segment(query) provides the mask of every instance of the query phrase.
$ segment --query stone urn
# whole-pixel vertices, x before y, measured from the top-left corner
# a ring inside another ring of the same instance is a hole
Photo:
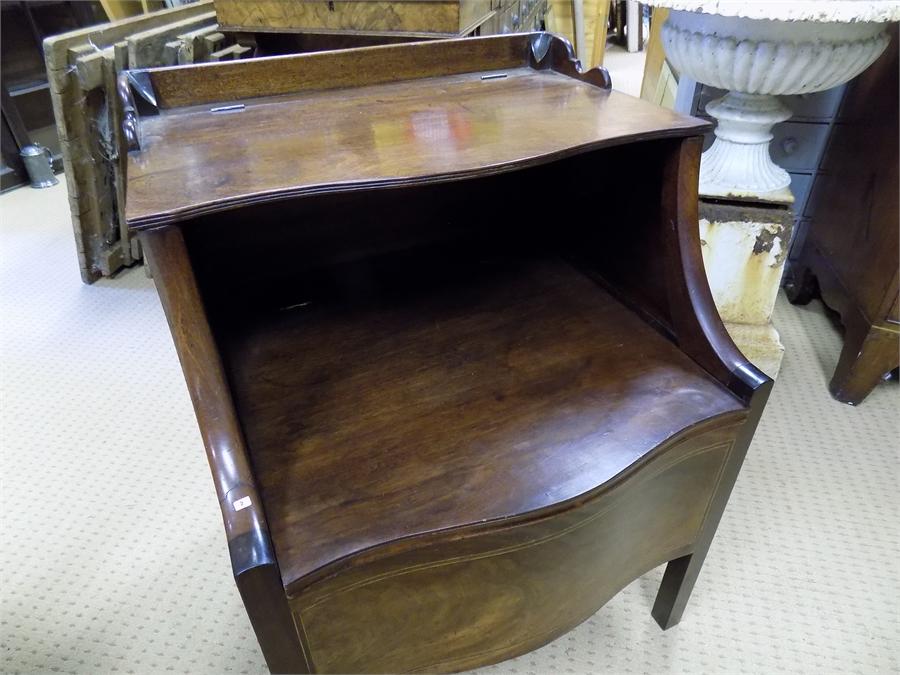
[[[772,160],[769,150],[773,125],[792,116],[781,96],[817,92],[841,85],[864,71],[884,51],[889,42],[887,25],[900,19],[900,2],[853,0],[650,0],[650,4],[670,9],[661,34],[666,57],[675,70],[690,80],[728,91],[725,96],[708,104],[705,110],[718,121],[713,145],[702,155],[699,190],[701,196],[699,230],[706,273],[719,313],[738,348],[759,367],[774,378],[780,369],[784,348],[771,320],[792,235],[794,216],[790,206],[793,202],[789,175]]]
[[[700,193],[705,196],[785,202],[791,202],[789,174],[772,161],[768,149],[773,124],[789,119],[791,112],[777,96],[812,93],[841,85],[865,70],[885,49],[889,41],[886,21],[900,19],[900,3],[851,1],[835,2],[748,2],[663,1],[653,3],[673,8],[661,32],[666,56],[676,70],[701,83],[729,91],[725,96],[708,104],[706,110],[718,122],[713,145],[703,154],[700,177]]]

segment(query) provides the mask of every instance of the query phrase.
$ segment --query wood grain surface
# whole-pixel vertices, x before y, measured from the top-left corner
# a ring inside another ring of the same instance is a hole
[[[427,259],[428,268],[394,278],[395,262],[370,271],[368,283],[393,298],[371,303],[317,296],[325,282],[311,283],[309,303],[255,322],[227,348],[231,378],[286,587],[341,558],[399,538],[514,516],[559,504],[596,489],[680,431],[707,418],[743,410],[740,402],[699,370],[688,358],[589,280],[560,261],[453,262],[464,281],[447,283],[439,259]],[[414,277],[417,289],[402,289]]]
[[[451,179],[508,170],[607,145],[703,131],[706,125],[617,92],[610,92],[550,71],[505,68],[503,79],[483,80],[480,72],[419,80],[414,84],[396,83],[344,90],[339,97],[329,92],[311,92],[278,99],[247,102],[244,111],[226,114],[211,114],[207,108],[178,111],[143,120],[144,149],[129,156],[126,218],[133,229],[244,204],[318,192]]]
[[[488,530],[444,538],[321,580],[290,601],[298,624],[303,626],[315,672],[454,672],[509,658],[536,649],[581,623],[637,576],[670,559],[689,553],[707,516],[708,505],[729,452],[739,418],[730,425],[696,430],[690,437],[663,448],[601,496],[545,518],[506,523]],[[353,632],[354,640],[346,641],[347,632]]]
[[[266,523],[265,515],[232,399],[230,387],[225,380],[219,353],[209,328],[181,230],[176,227],[141,235],[171,331],[199,425],[223,518],[233,574],[270,670],[274,672],[307,672],[298,635],[294,629],[280,580],[280,574]]]
[[[266,0],[249,3],[244,0],[216,0],[215,7],[222,25],[232,30],[255,31],[273,31],[338,30],[416,32],[456,34],[491,13],[491,0],[405,0],[390,2],[366,0],[336,0],[332,2],[321,0]]]
[[[381,44],[355,49],[334,49],[325,53],[295,54],[265,57],[238,64],[206,64],[175,68],[151,69],[146,71],[153,85],[159,106],[164,109],[316,91],[361,87],[463,73],[522,67],[530,64],[529,54],[531,33],[473,39],[457,39]]]

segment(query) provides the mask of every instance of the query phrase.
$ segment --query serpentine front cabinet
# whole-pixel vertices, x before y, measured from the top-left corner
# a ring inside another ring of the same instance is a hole
[[[191,393],[221,507],[236,582],[270,669],[282,672],[454,671],[499,661],[535,649],[587,619],[629,582],[657,565],[669,563],[652,614],[664,628],[680,620],[772,383],[735,349],[716,314],[702,268],[697,229],[697,179],[701,136],[709,126],[611,90],[605,70],[582,71],[567,43],[547,33],[373,47],[240,62],[131,72],[120,85],[129,140],[127,218],[145,247]]]

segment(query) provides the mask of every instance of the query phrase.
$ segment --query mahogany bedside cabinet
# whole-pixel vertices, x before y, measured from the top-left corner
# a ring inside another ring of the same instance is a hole
[[[661,563],[669,563],[652,614],[664,629],[680,621],[772,384],[735,349],[718,318],[704,274],[698,239],[697,192],[699,152],[707,125],[611,90],[605,70],[583,72],[566,42],[547,33],[535,33],[374,47],[218,64],[130,71],[120,83],[128,152],[126,214],[146,251],[190,390],[221,507],[234,575],[266,661],[273,672],[457,671],[500,661],[536,649],[587,619],[628,583]]]

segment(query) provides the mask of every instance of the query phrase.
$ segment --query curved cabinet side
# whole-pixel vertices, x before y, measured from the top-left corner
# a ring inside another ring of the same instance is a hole
[[[675,336],[680,347],[712,375],[749,405],[757,390],[764,389],[766,396],[772,381],[754,366],[737,348],[728,334],[715,306],[706,276],[700,245],[699,232],[698,186],[702,137],[692,137],[682,141],[668,158],[664,169],[663,192],[663,216],[666,236],[670,238],[667,249],[669,307]]]
[[[698,537],[694,552],[671,561],[667,567],[652,613],[661,628],[668,629],[680,621],[729,498],[774,382],[753,365],[737,348],[727,332],[715,306],[705,273],[699,241],[698,185],[702,138],[686,138],[669,157],[664,169],[663,194],[663,222],[667,243],[668,283],[669,305],[674,336],[681,349],[748,405],[748,418],[736,437],[734,447],[724,468],[720,485],[711,501],[708,517]]]
[[[494,663],[536,649],[587,619],[628,583],[659,564],[690,553],[707,516],[709,504],[717,488],[740,422],[733,418],[728,425],[691,436],[657,455],[598,497],[564,513],[468,535],[453,530],[424,547],[323,579],[290,601],[297,623],[305,634],[315,672],[365,672],[454,671]]]
[[[195,411],[223,517],[235,579],[269,667],[274,672],[307,672],[308,668],[289,611],[260,499],[249,463],[245,443],[225,376],[188,255],[182,231],[174,226],[142,233],[140,238],[145,251],[170,328]]]

